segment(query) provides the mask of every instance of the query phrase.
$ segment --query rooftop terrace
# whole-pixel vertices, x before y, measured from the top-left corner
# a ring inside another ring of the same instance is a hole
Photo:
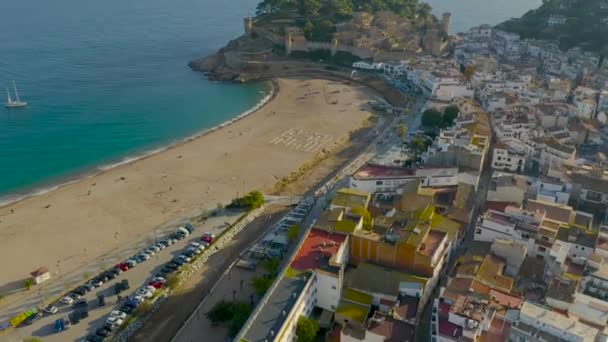
[[[309,233],[297,254],[291,264],[291,268],[298,270],[311,270],[318,269],[326,265],[328,260],[335,255],[346,238],[346,235],[332,233],[313,228]]]

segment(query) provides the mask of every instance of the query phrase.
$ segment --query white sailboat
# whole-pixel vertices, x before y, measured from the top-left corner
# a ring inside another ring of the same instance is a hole
[[[5,105],[8,108],[14,108],[23,107],[27,106],[27,102],[25,102],[20,100],[18,92],[15,81],[13,81],[13,87],[15,95],[15,100],[12,99],[8,88],[6,88],[7,92],[7,101]]]

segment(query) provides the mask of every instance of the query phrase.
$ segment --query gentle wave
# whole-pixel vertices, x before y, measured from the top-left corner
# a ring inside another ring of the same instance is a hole
[[[123,165],[131,163],[143,159],[170,149],[193,140],[230,125],[252,114],[261,108],[273,98],[277,90],[275,85],[271,83],[273,87],[268,94],[263,98],[253,107],[235,117],[220,124],[204,130],[195,134],[179,140],[164,147],[144,152],[136,156],[127,156],[120,161],[110,164],[97,167],[95,171],[84,172],[70,180],[56,184],[37,188],[24,194],[11,194],[0,197],[0,208],[31,197],[40,196],[50,192],[85,179],[91,178],[101,173]]]

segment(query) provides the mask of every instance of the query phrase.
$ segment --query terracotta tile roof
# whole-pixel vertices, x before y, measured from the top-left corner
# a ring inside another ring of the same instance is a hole
[[[291,267],[297,270],[306,270],[317,269],[321,267],[323,259],[335,255],[343,242],[344,242],[347,236],[340,234],[334,234],[314,228],[310,230],[310,231],[303,244],[291,264]]]

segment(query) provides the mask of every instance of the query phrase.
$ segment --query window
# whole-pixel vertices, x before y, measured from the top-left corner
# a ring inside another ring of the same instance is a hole
[[[546,250],[546,248],[542,246],[539,246],[538,249],[540,252],[545,252]]]
[[[478,228],[477,230],[476,228],[476,234],[481,234],[482,232],[482,230]]]
[[[546,236],[542,236],[542,240],[547,241],[549,241],[549,238]]]
[[[376,185],[383,185],[383,181],[376,181]]]
[[[338,288],[334,285],[333,284],[331,288],[333,289],[331,290],[335,290]]]

